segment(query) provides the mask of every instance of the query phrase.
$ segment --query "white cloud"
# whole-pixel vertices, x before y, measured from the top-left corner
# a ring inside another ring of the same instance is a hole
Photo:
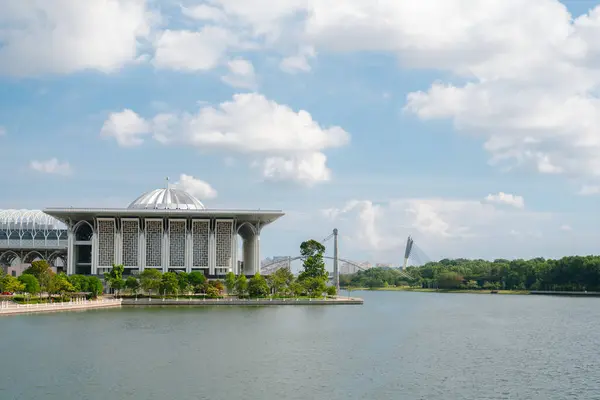
[[[222,22],[226,20],[227,18],[226,14],[220,9],[216,7],[211,6],[204,4],[200,4],[195,6],[189,7],[182,7],[182,12],[184,15],[193,19],[204,21]]]
[[[0,136],[5,136],[7,133],[6,127],[5,129],[3,126],[0,126]]]
[[[46,161],[40,161],[34,160],[30,162],[30,168],[35,171],[48,174],[65,175],[71,175],[72,171],[70,164],[66,161],[61,163],[57,158],[53,158]]]
[[[430,199],[408,198],[378,203],[368,200],[355,200],[348,202],[342,207],[323,210],[322,214],[339,230],[343,238],[342,246],[347,254],[351,252],[361,252],[380,259],[401,259],[407,236],[412,235],[420,248],[432,259],[447,257],[522,257],[528,250],[521,247],[517,254],[512,247],[519,241],[536,240],[535,245],[543,245],[540,233],[553,225],[556,231],[556,223],[552,215],[532,212],[514,208],[504,209],[475,200],[460,200],[437,198]],[[517,232],[526,232],[525,236]]]
[[[578,193],[579,194],[584,196],[600,194],[600,185],[584,185],[582,187]]]
[[[563,231],[572,231],[572,227],[570,225],[564,224],[562,225],[561,225],[560,229]]]
[[[150,132],[150,125],[136,113],[129,109],[126,109],[121,112],[111,113],[101,129],[101,136],[106,137],[114,137],[119,145],[123,147],[132,147],[141,145],[144,141],[143,137]]]
[[[108,126],[106,136],[125,137],[119,144],[141,143],[139,136],[149,126],[154,138],[164,144],[192,145],[202,151],[219,151],[244,155],[251,158],[253,165],[261,167],[263,175],[266,179],[279,180],[290,180],[306,184],[325,181],[330,178],[330,173],[326,166],[325,150],[343,146],[349,143],[350,135],[339,126],[324,128],[317,123],[307,111],[301,110],[296,112],[289,107],[269,100],[262,95],[255,93],[236,94],[231,101],[221,103],[217,109],[209,106],[201,107],[196,114],[157,114],[151,121],[139,120],[137,115],[129,110],[112,114],[104,127]],[[128,116],[120,119],[127,121],[135,121],[126,126],[133,126],[137,129],[125,129],[115,122],[117,116]]]
[[[61,0],[48,1],[30,0],[5,0],[0,3],[0,73],[16,76],[34,76],[47,73],[60,74],[92,69],[104,72],[112,72],[137,59],[139,41],[148,37],[156,15],[149,11],[146,0],[89,0],[83,1]]]
[[[310,71],[309,58],[325,52],[385,52],[398,56],[402,64],[410,67],[448,71],[457,81],[434,82],[429,89],[409,94],[405,110],[425,120],[442,118],[452,120],[457,130],[481,136],[490,155],[490,163],[504,168],[527,167],[544,174],[566,174],[577,177],[590,177],[600,181],[600,137],[596,133],[600,128],[600,103],[596,92],[600,79],[596,65],[600,57],[600,6],[574,19],[559,0],[485,0],[474,2],[459,0],[425,0],[418,2],[387,0],[375,2],[348,0],[334,4],[324,0],[282,0],[277,2],[234,0],[213,0],[211,4],[186,13],[198,19],[209,20],[256,44],[257,48],[275,50],[284,54],[297,53],[282,60],[279,67],[288,72]]]
[[[155,43],[155,55],[152,63],[158,68],[168,68],[176,70],[189,71],[203,71],[212,69],[221,63],[229,47],[235,45],[237,41],[231,32],[223,28],[215,26],[206,26],[199,31],[175,30],[166,30],[160,34]]]
[[[189,193],[200,200],[212,199],[217,197],[217,191],[208,183],[199,179],[197,179],[192,176],[184,174],[181,174],[178,182],[175,183],[174,186]]]
[[[489,194],[485,199],[488,203],[503,204],[518,208],[524,208],[525,206],[524,198],[521,196],[506,193],[500,192],[496,194]]]
[[[229,73],[220,79],[232,87],[253,90],[257,88],[257,79],[254,68],[252,63],[243,59],[236,59],[228,62],[227,64]]]
[[[282,60],[280,64],[280,68],[285,72],[292,74],[300,72],[308,72],[311,70],[311,66],[309,63],[309,58],[312,58],[316,56],[316,52],[312,46],[306,46],[302,47],[296,55],[287,57]]]

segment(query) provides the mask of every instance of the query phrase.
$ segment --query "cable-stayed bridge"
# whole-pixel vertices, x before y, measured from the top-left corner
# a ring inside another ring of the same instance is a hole
[[[323,255],[324,259],[333,261],[333,272],[330,276],[339,292],[339,279],[340,271],[339,264],[341,262],[354,267],[358,270],[366,270],[370,268],[363,263],[350,260],[344,257],[340,256],[338,244],[338,230],[334,229],[332,233],[319,242],[324,244],[333,238],[333,255]],[[424,264],[431,261],[424,251],[417,246],[411,236],[408,236],[404,253],[404,258],[401,264],[401,274],[410,279],[411,277],[404,271],[409,264],[415,266]],[[287,268],[291,270],[292,262],[300,260],[301,262],[305,257],[300,255],[296,256],[276,257],[271,261],[261,266],[261,274],[268,275],[281,268]]]

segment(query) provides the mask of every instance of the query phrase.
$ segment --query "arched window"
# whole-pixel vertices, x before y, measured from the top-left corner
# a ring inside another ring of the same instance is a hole
[[[87,223],[83,223],[78,226],[75,233],[76,241],[91,241],[92,239],[93,231],[91,226]]]

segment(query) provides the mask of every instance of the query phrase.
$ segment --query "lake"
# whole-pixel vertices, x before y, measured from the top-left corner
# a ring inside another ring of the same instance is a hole
[[[597,399],[600,386],[600,298],[390,292],[352,292],[366,300],[363,306],[200,307],[196,308],[130,308],[37,315],[0,317],[0,357],[2,364],[0,375],[0,399],[90,400],[111,399],[258,399],[263,400],[304,399],[427,399],[541,399]]]

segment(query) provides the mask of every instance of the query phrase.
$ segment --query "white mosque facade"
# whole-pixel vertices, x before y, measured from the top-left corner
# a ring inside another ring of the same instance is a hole
[[[110,270],[114,264],[123,264],[126,275],[136,275],[149,268],[165,271],[202,271],[208,278],[220,278],[230,271],[236,274],[252,275],[260,271],[260,237],[262,229],[285,214],[280,210],[242,210],[208,209],[197,199],[185,191],[168,187],[151,191],[140,196],[126,208],[49,208],[42,211],[22,210],[0,210],[0,264],[6,268],[16,265],[26,265],[36,259],[45,259],[56,269],[68,274],[101,275]]]

